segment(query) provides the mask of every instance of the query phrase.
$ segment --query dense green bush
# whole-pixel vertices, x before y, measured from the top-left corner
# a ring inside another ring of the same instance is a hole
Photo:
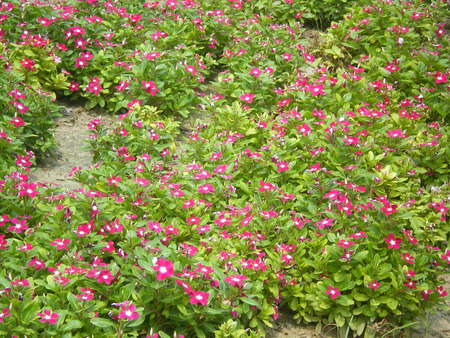
[[[324,34],[324,43],[313,48],[305,37],[304,20],[313,19],[319,27],[347,12],[347,2],[323,2],[313,9],[311,1],[223,1],[196,3],[191,1],[143,2],[86,0],[51,6],[15,1],[0,4],[0,28],[3,56],[0,60],[0,107],[3,112],[0,124],[0,267],[0,334],[7,335],[78,337],[106,335],[163,337],[180,336],[263,336],[284,304],[294,311],[297,322],[316,322],[318,330],[331,323],[340,331],[374,337],[376,324],[383,320],[393,329],[426,323],[426,313],[445,306],[446,293],[439,277],[447,273],[450,260],[448,214],[449,175],[448,86],[448,39],[441,25],[448,12],[442,2],[398,1],[358,2]],[[113,126],[94,119],[87,126],[86,150],[93,154],[93,167],[73,169],[69,176],[84,188],[68,192],[30,181],[27,171],[51,150],[53,119],[58,113],[53,94],[87,98],[87,108],[98,106],[120,114]],[[179,118],[193,111],[201,117],[180,145]]]

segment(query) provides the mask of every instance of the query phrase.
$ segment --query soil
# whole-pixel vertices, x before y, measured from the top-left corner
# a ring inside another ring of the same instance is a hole
[[[87,111],[82,107],[65,103],[66,107],[61,110],[63,115],[56,120],[56,129],[54,135],[58,148],[55,158],[50,157],[30,175],[34,182],[38,181],[53,186],[58,186],[68,191],[82,188],[82,185],[70,180],[68,173],[75,167],[89,167],[92,163],[92,157],[89,152],[83,151],[84,140],[87,136],[87,123],[95,118],[111,126],[117,118],[110,115],[102,114],[97,111]],[[320,334],[316,332],[315,325],[298,324],[294,318],[295,313],[286,308],[281,308],[278,320],[274,324],[274,328],[267,328],[266,333],[268,338],[291,338],[314,337],[333,338],[338,336],[333,326],[325,326]],[[424,337],[437,338],[450,338],[450,311],[439,310],[434,314],[430,315],[428,336],[426,326],[408,332],[396,333],[396,337],[405,337],[420,338]],[[193,120],[189,119],[182,123],[181,131],[185,136],[192,130]],[[445,289],[450,295],[450,275],[445,275]],[[385,333],[380,331],[381,335]]]

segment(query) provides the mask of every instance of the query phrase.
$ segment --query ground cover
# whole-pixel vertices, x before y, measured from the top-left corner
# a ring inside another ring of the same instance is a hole
[[[314,14],[304,2],[278,1],[134,2],[66,1],[54,5],[13,1],[0,5],[0,25],[3,51],[0,102],[2,106],[0,186],[1,307],[0,328],[4,334],[66,336],[107,335],[263,336],[283,305],[292,309],[294,321],[337,326],[339,334],[374,335],[383,322],[384,333],[427,324],[427,313],[445,305],[446,294],[441,277],[448,269],[448,193],[448,40],[443,23],[448,13],[445,2],[360,1],[352,7],[335,3],[343,20],[334,21],[316,46],[311,46],[303,24],[313,21],[319,27],[335,18],[324,12]],[[60,110],[53,98],[66,95],[85,100],[87,109],[100,108],[119,115],[112,126],[99,119],[89,120],[86,148],[93,155],[93,166],[75,166],[69,174],[81,187],[67,192],[44,182],[33,183],[28,175],[35,162],[55,153],[52,129]],[[181,121],[191,114],[201,115],[182,145],[178,142]]]

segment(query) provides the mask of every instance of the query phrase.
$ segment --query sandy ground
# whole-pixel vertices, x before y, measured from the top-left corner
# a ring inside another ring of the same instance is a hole
[[[57,119],[56,124],[55,139],[59,148],[54,160],[50,156],[45,163],[37,168],[31,175],[32,180],[58,186],[70,191],[81,188],[81,185],[70,180],[68,173],[74,167],[87,167],[91,165],[92,156],[87,152],[82,150],[87,133],[87,123],[93,119],[98,119],[107,124],[112,124],[117,118],[95,112],[88,112],[83,107],[69,105],[63,111],[63,116]],[[337,337],[337,333],[332,326],[325,327],[321,333],[317,333],[314,325],[297,324],[293,317],[295,313],[282,308],[278,319],[274,324],[274,328],[267,328],[267,338],[294,338],[319,337],[332,338]],[[440,311],[430,316],[429,332],[427,337],[425,327],[401,334],[397,333],[395,337],[407,337],[420,338],[424,337],[437,338],[450,338],[450,311]],[[446,290],[450,295],[450,275],[446,275]],[[184,122],[182,132],[187,132],[191,123]]]

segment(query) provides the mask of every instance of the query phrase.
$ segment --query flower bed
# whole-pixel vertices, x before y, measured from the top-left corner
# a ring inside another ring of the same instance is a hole
[[[395,328],[412,326],[418,319],[426,322],[426,312],[443,306],[446,295],[439,277],[447,271],[450,258],[447,221],[449,188],[448,147],[448,38],[441,23],[447,11],[443,1],[381,2],[361,1],[343,13],[345,19],[331,24],[324,43],[312,48],[304,37],[304,18],[290,1],[276,3],[244,1],[172,1],[153,3],[87,0],[52,6],[13,1],[0,6],[0,35],[3,49],[0,100],[4,113],[0,123],[2,156],[0,190],[0,245],[1,265],[0,332],[5,335],[95,336],[110,334],[121,336],[264,336],[264,328],[277,319],[279,306],[286,304],[296,313],[295,319],[323,326],[332,322],[344,334],[349,328],[357,335],[374,333],[371,326],[383,319]],[[52,145],[51,127],[58,108],[52,100],[57,94],[86,99],[87,108],[100,107],[119,114],[115,125],[109,128],[96,119],[88,124],[86,147],[93,155],[94,165],[89,168],[74,168],[70,176],[85,187],[68,193],[28,179],[35,156],[44,157]],[[204,116],[177,149],[180,119],[195,110]],[[207,94],[203,84],[213,78],[214,93]],[[316,20],[333,20],[326,11],[319,13]]]

